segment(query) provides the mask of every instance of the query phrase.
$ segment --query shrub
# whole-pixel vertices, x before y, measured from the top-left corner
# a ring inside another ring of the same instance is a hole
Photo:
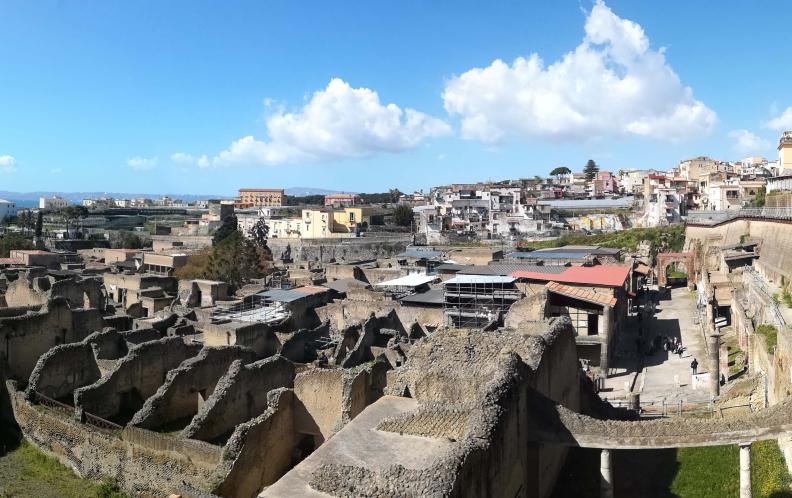
[[[756,333],[761,335],[765,338],[766,342],[767,348],[768,353],[773,354],[775,348],[777,344],[777,337],[778,331],[775,326],[768,324],[760,324],[756,329]]]

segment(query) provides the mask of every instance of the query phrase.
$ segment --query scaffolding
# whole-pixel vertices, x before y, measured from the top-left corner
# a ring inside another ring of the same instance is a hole
[[[448,325],[458,328],[483,328],[495,322],[500,322],[503,316],[509,309],[513,303],[522,298],[522,293],[515,285],[515,279],[510,277],[478,275],[460,275],[445,282],[444,289],[444,312]]]
[[[253,295],[245,298],[242,303],[237,303],[227,307],[217,307],[212,312],[212,320],[217,321],[230,320],[246,322],[260,322],[272,325],[278,325],[283,323],[290,318],[291,313],[282,302],[274,302],[266,296],[258,295]]]

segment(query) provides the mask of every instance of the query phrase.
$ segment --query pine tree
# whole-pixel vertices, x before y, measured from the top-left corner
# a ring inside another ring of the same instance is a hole
[[[587,180],[594,180],[599,170],[598,165],[591,159],[589,159],[586,164],[584,168],[584,172]]]

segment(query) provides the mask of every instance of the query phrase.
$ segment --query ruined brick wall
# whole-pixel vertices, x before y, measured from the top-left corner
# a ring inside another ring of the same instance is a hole
[[[37,312],[24,315],[0,318],[0,361],[4,360],[8,368],[8,377],[26,382],[40,356],[55,346],[66,343],[79,342],[93,332],[102,329],[101,314],[96,310],[71,310],[65,299],[55,298]]]
[[[241,361],[234,361],[226,374],[218,381],[213,392],[201,409],[182,433],[183,437],[209,441],[230,435],[237,425],[263,413],[267,406],[267,395],[271,390],[284,387],[291,388],[294,384],[294,365],[283,357],[275,356],[244,366]]]
[[[195,448],[184,450],[185,447],[193,447],[195,442],[187,442],[179,447],[183,454],[173,450],[178,443],[171,443],[170,447],[164,447],[164,442],[155,438],[114,431],[105,431],[76,421],[68,415],[30,405],[12,383],[11,390],[14,415],[26,439],[39,448],[57,458],[60,462],[74,470],[81,476],[94,479],[112,478],[131,494],[142,493],[143,496],[164,497],[171,493],[180,494],[186,497],[197,495],[188,492],[193,488],[208,491],[217,477],[215,471],[218,462],[207,461],[208,451]],[[215,452],[215,458],[219,459],[219,452]]]
[[[266,486],[273,484],[291,467],[293,451],[298,438],[294,422],[294,405],[296,401],[293,391],[286,389],[279,389],[270,392],[268,406],[265,412],[259,416],[238,426],[226,445],[226,459],[231,461],[230,468],[223,481],[214,491],[218,495],[225,498],[253,498]]]
[[[155,429],[172,422],[188,417],[192,418],[198,411],[209,396],[213,393],[216,383],[227,371],[232,362],[238,360],[245,364],[255,361],[255,354],[252,350],[238,346],[221,346],[202,349],[195,357],[186,360],[176,368],[168,372],[164,383],[157,392],[146,400],[141,410],[136,413],[130,424],[142,428]]]
[[[27,389],[28,396],[38,393],[57,400],[69,398],[69,403],[75,389],[92,384],[100,379],[101,373],[94,356],[91,344],[86,342],[82,342],[56,346],[40,357],[30,377]]]
[[[181,338],[170,337],[133,346],[125,357],[118,361],[112,371],[94,384],[76,390],[74,396],[75,407],[102,418],[112,418],[124,412],[131,418],[135,411],[141,408],[145,399],[153,395],[164,382],[167,372],[178,366],[185,360],[198,353],[200,346],[185,344]]]
[[[202,326],[203,339],[206,346],[238,345],[247,347],[255,351],[259,357],[268,357],[277,353],[281,345],[272,329],[263,323],[253,323],[231,322],[230,323],[214,324],[209,323]]]
[[[298,374],[294,380],[294,393],[299,401],[295,410],[295,425],[297,431],[306,434],[313,434],[318,442],[322,442],[335,432],[342,418],[342,404],[344,396],[344,375],[342,369],[315,369]]]
[[[410,237],[389,237],[385,238],[371,237],[363,237],[359,238],[347,238],[335,240],[321,239],[268,239],[268,245],[276,259],[286,250],[287,244],[291,249],[291,256],[294,261],[331,263],[332,262],[355,262],[390,257],[404,251],[410,242]]]

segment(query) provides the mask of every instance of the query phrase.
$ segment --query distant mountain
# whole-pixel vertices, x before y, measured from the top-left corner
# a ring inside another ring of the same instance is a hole
[[[33,201],[37,203],[40,197],[44,196],[48,197],[55,196],[59,196],[72,203],[79,204],[83,199],[107,196],[115,198],[148,198],[155,199],[165,196],[177,199],[181,199],[189,202],[201,199],[223,199],[230,198],[233,196],[221,195],[211,195],[207,194],[203,195],[187,194],[152,194],[130,193],[106,192],[58,192],[48,191],[22,192],[0,191],[0,199],[22,201],[26,204]]]
[[[293,187],[285,189],[285,194],[287,195],[299,197],[311,195],[326,195],[336,193],[339,191],[318,188],[306,187]]]

